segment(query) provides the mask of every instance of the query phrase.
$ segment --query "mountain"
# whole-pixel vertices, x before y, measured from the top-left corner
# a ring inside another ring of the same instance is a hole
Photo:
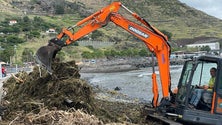
[[[173,39],[189,38],[200,37],[204,36],[207,37],[222,37],[222,20],[216,18],[194,8],[190,7],[183,3],[177,0],[136,0],[129,2],[131,1],[125,0],[120,0],[127,8],[134,12],[135,12],[145,19],[157,28],[161,30],[165,30],[171,32],[173,35]],[[106,5],[112,2],[112,0],[105,2],[102,0],[93,0],[95,1],[87,0],[75,0],[83,3],[87,6],[91,8],[94,8],[94,10],[99,10],[96,8],[101,8]]]
[[[120,2],[133,12],[135,12],[147,20],[150,24],[154,26],[160,30],[164,30],[168,32],[172,33],[172,39],[174,40],[187,38],[202,37],[222,37],[222,20],[216,18],[205,13],[188,6],[186,4],[182,3],[177,0],[135,0],[131,1],[125,0],[120,0]],[[2,18],[16,15],[20,16],[25,14],[30,15],[34,15],[45,16],[51,14],[55,14],[56,9],[63,6],[65,13],[74,14],[70,18],[70,20],[80,20],[89,15],[99,10],[114,1],[114,0],[61,0],[8,0],[0,0],[1,3],[0,7],[1,7],[0,15]],[[101,30],[108,36],[117,36],[123,31],[119,30],[115,31],[116,28],[112,29],[113,25],[111,25],[105,30]],[[132,17],[128,15],[126,11],[121,11],[125,17],[132,19]],[[68,23],[64,25],[70,26],[74,24]],[[120,36],[120,40],[125,38]],[[81,15],[75,17],[77,14]],[[112,35],[114,31],[116,34]],[[59,25],[60,21],[56,24]],[[131,35],[126,34],[130,37]]]
[[[19,9],[11,5],[9,1],[7,0],[0,0],[0,4],[1,2],[0,7],[0,17],[1,15],[0,21],[2,21],[7,17],[9,17],[17,15],[21,15],[22,13],[23,12]]]

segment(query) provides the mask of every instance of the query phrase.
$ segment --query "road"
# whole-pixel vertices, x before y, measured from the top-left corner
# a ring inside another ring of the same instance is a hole
[[[3,88],[2,85],[3,87],[3,82],[9,78],[10,78],[11,75],[8,74],[6,77],[0,78],[0,103],[1,101],[3,92]]]

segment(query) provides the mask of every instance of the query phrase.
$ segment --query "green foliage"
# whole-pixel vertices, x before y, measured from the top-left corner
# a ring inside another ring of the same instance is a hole
[[[56,54],[56,58],[59,58],[61,60],[65,60],[66,53],[62,52],[64,51],[60,51]]]
[[[109,57],[111,55],[111,51],[107,50],[104,51],[104,56]]]
[[[7,35],[6,42],[10,45],[14,45],[18,44],[26,42],[25,41],[25,40],[16,36],[12,35],[8,36]]]
[[[40,38],[40,34],[41,35],[38,31],[32,31],[26,34],[27,38],[31,39],[35,37],[36,38]]]
[[[87,51],[83,51],[85,52],[82,52],[81,56],[84,58],[88,59],[93,58],[95,57],[92,55],[93,54]]]
[[[5,42],[5,38],[4,37],[0,37],[0,43],[3,44],[1,43]]]
[[[171,40],[173,35],[172,33],[165,30],[161,30],[161,32],[167,36],[169,40]]]
[[[73,45],[74,46],[79,46],[79,43],[78,42],[74,42]]]
[[[92,52],[85,51],[80,55],[84,58],[89,59],[96,58],[100,58],[104,57],[104,52],[102,50],[96,49]]]
[[[169,40],[174,40],[182,38],[189,38],[203,35],[208,36],[217,37],[221,37],[220,29],[221,25],[221,21],[194,10],[182,4],[175,0],[170,1],[152,0],[146,0],[130,2],[126,0],[121,0],[121,2],[131,10],[137,13],[158,29],[160,28],[164,34],[168,36]],[[46,16],[42,16],[42,18],[38,16],[29,15],[21,17],[6,16],[2,17],[0,24],[0,31],[5,33],[4,37],[0,37],[1,46],[5,47],[20,43],[12,39],[13,43],[11,43],[11,39],[8,39],[8,33],[18,37],[26,35],[28,39],[38,38],[40,37],[42,38],[46,36],[40,36],[40,33],[49,29],[50,28],[54,28],[60,31],[61,27],[59,26],[64,26],[71,25],[76,22],[80,20],[101,8],[106,4],[106,1],[98,2],[98,6],[96,5],[90,5],[91,1],[87,1],[89,5],[82,3],[86,1],[77,2],[60,0],[56,0],[50,3],[55,15],[56,12],[61,15]],[[110,56],[117,57],[124,56],[128,57],[133,56],[145,56],[149,55],[148,49],[141,48],[137,48],[129,49],[129,45],[127,43],[124,50],[119,50],[113,49],[101,51],[96,49],[92,47],[88,47],[91,49],[88,53],[83,52],[82,56],[83,55],[88,58],[97,58],[105,56],[107,57]],[[113,41],[117,42],[124,41],[136,41],[139,39],[129,34],[122,31],[125,31],[117,26],[116,25],[113,29],[113,25],[107,25],[107,28],[102,28],[93,32],[90,36],[93,40],[107,40],[106,36],[110,37],[109,41]],[[42,5],[40,0],[31,0],[31,9],[37,9],[34,4]],[[9,20],[14,20],[14,19],[18,21],[18,23],[12,26],[8,25]],[[182,49],[180,48],[173,47],[171,51],[176,51]],[[74,53],[61,53],[62,57],[69,54],[71,55]],[[187,49],[189,51],[197,50],[197,48]],[[66,13],[71,13],[72,15],[67,16]],[[109,0],[110,3],[115,0]],[[24,41],[26,40],[19,38]],[[185,50],[186,48],[181,48]],[[51,10],[47,10],[51,12]]]
[[[106,50],[103,51],[99,49],[94,49],[93,52],[85,51],[81,54],[83,58],[90,59],[95,58],[99,58],[108,57],[106,58],[113,57],[132,57],[137,56],[144,57],[148,56],[148,52],[147,49],[143,48],[142,49],[134,48],[130,48],[128,49],[121,50],[119,51],[114,49]]]
[[[30,25],[23,25],[21,29],[22,29],[23,32],[28,32],[32,30],[32,26]]]
[[[0,23],[1,24],[3,25],[3,28],[0,28],[0,32],[9,33],[20,33],[20,31],[25,32],[29,32],[34,30],[35,31],[39,31],[46,30],[50,28],[55,28],[59,27],[54,24],[46,22],[40,17],[35,16],[33,19],[31,19],[27,16],[25,16],[20,18],[18,17],[15,19],[19,22],[17,24],[11,25],[13,26],[8,25],[9,20],[12,20],[10,19],[6,19]]]
[[[205,51],[209,52],[211,49],[209,46],[204,46],[200,48],[201,51]]]
[[[2,61],[9,62],[10,61],[10,57],[14,56],[15,52],[14,54],[14,50],[13,46],[9,46],[4,49],[6,50],[0,51],[0,56]]]
[[[23,18],[23,22],[28,23],[30,22],[30,20],[28,16],[24,16]]]
[[[42,19],[42,18],[35,16],[33,19],[34,23],[37,24],[42,24],[40,23],[45,21]]]
[[[84,8],[84,4],[80,2],[68,2],[64,0],[54,0],[56,1],[53,6],[55,7],[55,13],[58,14],[69,14],[78,13],[81,15],[79,16],[85,17],[85,14],[88,12],[84,9],[81,8]],[[89,15],[88,13],[87,16]]]
[[[19,27],[17,26],[7,26],[9,27],[5,27],[1,29],[0,28],[0,32],[2,32],[6,34],[11,33],[19,33],[20,31]]]
[[[109,56],[113,57],[117,57],[119,54],[119,52],[113,49],[110,51],[110,55]]]
[[[93,31],[91,37],[93,40],[98,40],[100,39],[98,38],[103,36],[103,33],[101,31],[97,30],[95,31]]]
[[[138,55],[139,53],[139,56],[144,57],[145,57],[149,54],[148,53],[147,49],[143,48],[139,51]]]
[[[64,6],[62,5],[56,5],[55,8],[55,14],[64,14],[65,10],[64,11]]]
[[[104,54],[102,50],[98,49],[97,49],[93,52],[94,58],[99,58],[104,57]]]
[[[90,45],[86,47],[90,49],[93,50],[94,50],[94,47]]]
[[[172,47],[171,50],[171,52],[179,51],[184,50],[188,49],[185,47],[181,48],[182,47]]]
[[[34,61],[33,56],[33,52],[34,54],[33,50],[32,50],[28,48],[24,48],[23,52],[22,53],[22,61],[25,62],[31,62],[33,59]]]
[[[197,47],[186,47],[186,50],[189,52],[193,52],[198,51],[199,48]]]
[[[58,27],[54,24],[48,23],[44,21],[41,17],[35,16],[33,19],[27,16],[23,16],[25,17],[14,17],[13,19],[17,20],[18,23],[13,25],[10,25],[8,24],[11,19],[12,21],[12,18],[5,18],[5,20],[1,22],[0,23],[1,26],[0,31],[1,32],[5,33],[6,34],[2,37],[0,36],[1,47],[2,45],[5,49],[5,47],[10,46],[16,45],[24,42],[29,39],[38,38],[42,37],[41,36],[40,32],[43,31],[45,31],[50,28],[54,28]],[[25,39],[18,37],[19,35],[24,33],[25,35]]]
[[[125,49],[127,50],[123,50],[119,52],[120,57],[121,56],[125,56],[130,57],[135,55],[137,54],[133,54],[135,53],[131,50],[133,49]]]

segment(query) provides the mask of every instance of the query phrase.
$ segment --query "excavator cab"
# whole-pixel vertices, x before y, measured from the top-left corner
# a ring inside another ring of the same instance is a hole
[[[178,88],[178,92],[176,96],[175,102],[176,108],[174,106],[173,110],[173,113],[175,113],[179,120],[188,122],[189,123],[205,124],[210,125],[221,125],[222,123],[222,59],[218,57],[210,56],[200,56],[200,57],[192,60],[186,61],[183,67],[182,73],[179,81]],[[216,68],[216,75],[214,84],[213,89],[207,89],[202,91],[202,94],[197,105],[195,107],[191,105],[192,101],[192,98],[198,98],[195,94],[195,90],[201,88],[196,88],[199,86],[208,85],[209,79],[211,78],[210,71],[212,67]]]

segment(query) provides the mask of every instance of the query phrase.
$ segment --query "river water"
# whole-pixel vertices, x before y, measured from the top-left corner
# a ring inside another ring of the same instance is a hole
[[[135,70],[126,72],[103,73],[81,73],[81,77],[82,79],[86,79],[90,84],[104,90],[111,91],[115,91],[113,90],[117,87],[121,89],[117,92],[125,96],[125,97],[140,101],[141,102],[149,102],[151,101],[153,97],[152,90],[152,76],[151,78],[152,72],[152,68],[148,67],[150,68],[144,68],[139,70]],[[170,67],[171,76],[172,88],[174,88],[177,86],[180,76],[182,70],[182,66],[180,65],[175,65]],[[158,73],[159,74],[158,70],[156,71],[159,87],[159,93],[161,99],[162,91],[161,86]]]

